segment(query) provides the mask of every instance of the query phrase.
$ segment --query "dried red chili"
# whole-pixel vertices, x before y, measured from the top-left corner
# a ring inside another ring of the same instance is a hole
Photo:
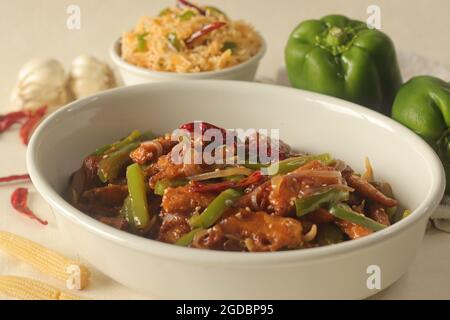
[[[47,107],[42,107],[38,109],[35,112],[31,113],[26,121],[22,126],[20,130],[20,136],[22,140],[23,144],[28,145],[29,140],[34,129],[37,125],[42,119],[45,115],[47,110]]]
[[[19,122],[23,119],[27,117],[27,113],[24,111],[15,111],[17,112],[12,112],[4,115],[0,115],[0,133],[4,132],[10,128],[13,125]]]
[[[177,1],[183,5],[196,9],[201,15],[206,15],[206,10],[205,10],[194,4],[186,0],[179,0]]]
[[[202,135],[208,130],[211,129],[216,129],[221,131],[224,136],[226,135],[226,130],[210,123],[206,122],[192,122],[184,124],[179,128],[186,130],[192,134],[194,133],[196,127],[197,125]]]
[[[206,192],[220,192],[230,188],[245,188],[260,181],[264,179],[264,175],[259,171],[255,171],[249,176],[238,182],[234,181],[225,181],[217,183],[205,183],[193,182],[190,187],[190,191],[193,192],[205,193]]]
[[[45,220],[43,220],[36,216],[28,207],[27,203],[28,193],[28,189],[24,188],[18,188],[12,193],[11,198],[11,203],[14,209],[21,213],[25,214],[27,216],[32,219],[36,220],[43,225],[47,225],[49,223]]]
[[[25,180],[23,181],[30,180],[30,178],[29,174],[24,174],[22,175],[13,175],[5,177],[0,177],[0,183],[4,183],[16,181]]]
[[[187,46],[192,46],[193,42],[207,34],[222,27],[226,25],[226,23],[225,22],[221,22],[217,21],[219,22],[214,22],[210,24],[206,25],[199,30],[194,32],[185,42]]]

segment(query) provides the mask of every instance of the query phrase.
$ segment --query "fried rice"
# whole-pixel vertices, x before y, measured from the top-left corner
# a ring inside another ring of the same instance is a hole
[[[206,14],[202,14],[196,8],[188,7],[179,8],[174,6],[163,10],[157,17],[142,17],[132,32],[125,32],[122,37],[122,58],[129,63],[155,71],[186,73],[213,71],[224,69],[239,64],[248,60],[259,52],[262,46],[262,39],[252,26],[243,21],[232,21],[218,9],[209,7],[204,8]],[[192,35],[207,26],[218,22],[226,23],[221,27],[198,38],[192,44],[187,41]]]

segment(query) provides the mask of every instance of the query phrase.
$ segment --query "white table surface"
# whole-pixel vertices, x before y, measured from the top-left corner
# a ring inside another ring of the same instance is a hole
[[[8,110],[9,94],[21,65],[29,59],[35,57],[55,57],[68,66],[73,58],[80,54],[88,53],[107,60],[107,50],[111,42],[124,30],[133,25],[140,15],[156,13],[172,1],[152,0],[123,1],[119,0],[16,0],[0,2],[0,39],[4,40],[0,54],[1,67],[0,80],[0,114]],[[366,7],[371,4],[379,4],[382,14],[382,29],[391,36],[398,48],[414,52],[450,66],[450,42],[448,38],[450,1],[446,0],[420,1],[380,1],[320,0],[308,1],[270,0],[266,1],[254,0],[212,0],[202,2],[219,6],[232,17],[247,19],[262,32],[269,44],[269,50],[259,69],[258,79],[273,80],[283,63],[283,48],[290,30],[301,20],[338,12],[360,19],[366,19]],[[450,234],[431,230],[426,233],[420,252],[406,274],[392,286],[374,297],[378,299],[450,299]],[[76,249],[76,243],[63,243],[56,226],[51,209],[29,184],[22,184],[30,188],[29,206],[49,221],[49,225],[45,227],[15,212],[9,205],[10,195],[17,185],[0,185],[0,229],[20,234],[68,255],[73,255]],[[0,176],[26,172],[25,155],[26,148],[20,144],[17,129],[0,135]],[[149,298],[122,286],[94,269],[93,282],[89,289],[80,293],[85,297],[96,299],[144,299]],[[0,274],[15,274],[42,280],[62,288],[61,283],[40,274],[25,264],[0,253]],[[82,25],[80,31],[69,31],[66,27],[66,9],[69,4],[78,4],[82,11]]]

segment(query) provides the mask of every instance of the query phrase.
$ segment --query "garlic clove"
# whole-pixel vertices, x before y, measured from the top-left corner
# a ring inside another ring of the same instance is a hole
[[[11,95],[11,102],[14,107],[20,109],[35,109],[47,104],[50,111],[66,104],[70,99],[66,88],[67,78],[63,66],[57,60],[51,59],[33,59],[24,65],[19,72],[17,83]]]
[[[69,77],[69,87],[75,98],[80,98],[105,90],[112,88],[116,86],[116,80],[113,72],[109,65],[89,55],[81,55],[74,60]]]

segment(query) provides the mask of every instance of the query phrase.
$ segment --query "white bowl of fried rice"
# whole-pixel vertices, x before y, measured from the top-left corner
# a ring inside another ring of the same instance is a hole
[[[253,81],[260,61],[266,52],[266,43],[260,34],[250,25],[243,21],[233,21],[217,8],[185,5],[169,7],[161,11],[159,15],[155,17],[143,16],[131,31],[125,32],[111,47],[110,54],[113,61],[117,66],[125,84],[130,85],[153,82],[178,80],[199,79],[212,79]]]

